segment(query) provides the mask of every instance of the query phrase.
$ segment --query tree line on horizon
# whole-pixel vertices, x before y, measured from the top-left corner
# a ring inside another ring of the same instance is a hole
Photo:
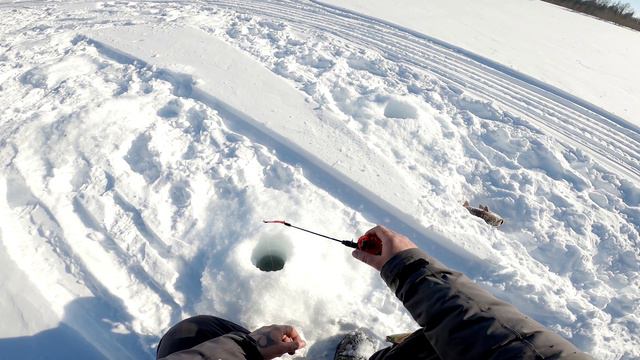
[[[586,14],[630,28],[640,31],[640,19],[635,17],[634,18],[635,12],[630,4],[619,1],[614,2],[610,0],[541,0],[546,2],[555,4],[582,13]]]

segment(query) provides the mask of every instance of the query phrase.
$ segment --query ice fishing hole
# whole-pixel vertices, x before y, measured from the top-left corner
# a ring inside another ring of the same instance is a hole
[[[252,253],[252,262],[256,267],[262,271],[269,272],[278,271],[283,269],[291,253],[291,249],[292,245],[290,240],[280,234],[263,236],[258,242]]]
[[[271,254],[267,254],[257,260],[256,266],[261,270],[267,272],[274,271],[278,271],[284,268],[285,260],[280,257],[276,255]]]

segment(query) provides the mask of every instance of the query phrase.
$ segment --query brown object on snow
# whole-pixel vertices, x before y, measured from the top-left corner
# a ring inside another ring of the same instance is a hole
[[[463,205],[472,215],[482,218],[486,223],[493,226],[498,227],[504,223],[504,220],[498,215],[490,211],[488,207],[481,204],[479,208],[475,208],[471,206],[467,200]]]
[[[411,333],[402,333],[400,334],[387,335],[386,337],[386,341],[391,343],[395,345],[402,343],[405,340],[410,336],[413,334]]]

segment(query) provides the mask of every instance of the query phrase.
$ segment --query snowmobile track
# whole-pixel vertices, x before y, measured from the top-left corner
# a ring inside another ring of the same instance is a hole
[[[525,120],[566,147],[581,149],[598,162],[633,181],[640,181],[640,130],[633,125],[595,106],[501,65],[424,35],[375,19],[344,10],[313,2],[273,1],[220,1],[212,0],[207,3],[231,10],[283,22],[297,31],[323,33],[362,49],[375,49],[385,57],[400,63],[429,72],[448,85],[462,89],[492,104],[505,113]]]

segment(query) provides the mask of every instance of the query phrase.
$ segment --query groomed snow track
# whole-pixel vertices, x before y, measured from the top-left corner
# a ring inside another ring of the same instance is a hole
[[[551,86],[490,60],[425,35],[373,18],[317,2],[281,1],[221,1],[213,0],[205,3],[239,12],[283,22],[294,29],[302,32],[311,31],[324,33],[363,49],[374,49],[392,61],[428,71],[454,89],[460,89],[493,104],[505,113],[523,120],[567,147],[580,149],[592,157],[596,163],[635,183],[640,182],[640,128],[596,106]]]

